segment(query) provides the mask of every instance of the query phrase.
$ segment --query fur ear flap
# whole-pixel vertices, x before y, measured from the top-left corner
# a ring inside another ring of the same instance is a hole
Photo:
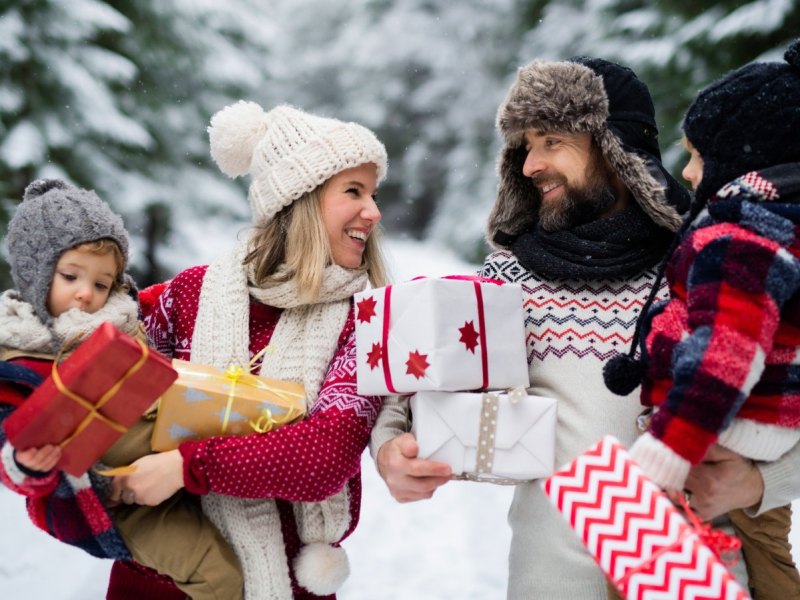
[[[526,156],[524,148],[506,145],[501,154],[498,166],[499,183],[497,197],[487,223],[487,238],[489,243],[497,248],[504,245],[495,239],[496,234],[500,232],[514,236],[522,232],[537,219],[539,197],[537,189],[528,178],[523,175],[522,169]]]

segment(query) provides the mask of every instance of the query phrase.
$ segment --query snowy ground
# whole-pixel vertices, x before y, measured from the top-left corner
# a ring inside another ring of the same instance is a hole
[[[506,561],[510,535],[506,520],[506,514],[513,490],[509,487],[465,482],[453,482],[440,489],[431,501],[402,505],[395,502],[376,473],[370,458],[365,454],[363,465],[363,506],[360,526],[345,544],[351,562],[352,574],[338,596],[343,600],[397,600],[411,598],[418,600],[442,600],[451,598],[490,600],[504,598],[506,583]],[[100,600],[104,598],[110,562],[97,560],[71,547],[58,543],[29,524],[21,498],[0,487],[0,599],[5,600]],[[435,246],[394,241],[389,247],[395,279],[402,280],[421,274],[434,275],[471,272],[475,267],[461,263]],[[800,521],[791,535],[796,559],[800,560]],[[800,509],[800,503],[795,504],[795,515]]]

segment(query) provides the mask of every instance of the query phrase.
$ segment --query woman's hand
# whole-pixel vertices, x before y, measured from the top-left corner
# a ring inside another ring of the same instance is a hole
[[[60,446],[56,445],[46,445],[39,448],[29,448],[25,450],[15,450],[14,459],[22,466],[30,470],[45,473],[49,472],[56,466],[62,455],[62,450]]]
[[[174,494],[184,486],[183,479],[183,458],[178,450],[172,450],[167,452],[145,456],[135,461],[132,465],[135,469],[132,474],[113,477],[110,499],[112,505],[119,503],[156,506]]]
[[[702,462],[692,468],[686,481],[685,488],[691,492],[690,507],[702,520],[709,520],[735,509],[749,508],[760,504],[764,490],[764,483],[760,473],[754,462],[718,445],[714,445],[708,451]]]

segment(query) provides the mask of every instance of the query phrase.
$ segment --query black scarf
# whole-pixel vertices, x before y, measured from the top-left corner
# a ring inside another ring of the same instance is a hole
[[[633,204],[607,218],[579,225],[571,229],[553,232],[544,231],[537,223],[534,229],[521,235],[512,243],[511,248],[521,264],[527,269],[548,279],[579,279],[596,280],[622,278],[633,276],[659,263],[668,247],[673,234],[657,226],[648,218],[637,204]]]

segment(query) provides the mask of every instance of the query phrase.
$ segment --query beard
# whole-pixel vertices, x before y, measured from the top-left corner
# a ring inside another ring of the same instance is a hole
[[[616,198],[611,185],[611,178],[604,161],[598,152],[593,152],[592,160],[588,166],[584,184],[579,186],[571,184],[559,173],[554,177],[550,174],[541,174],[531,179],[536,186],[547,181],[561,181],[563,186],[563,198],[541,202],[539,210],[539,224],[545,231],[552,232],[569,229],[579,225],[597,220],[614,205]]]

